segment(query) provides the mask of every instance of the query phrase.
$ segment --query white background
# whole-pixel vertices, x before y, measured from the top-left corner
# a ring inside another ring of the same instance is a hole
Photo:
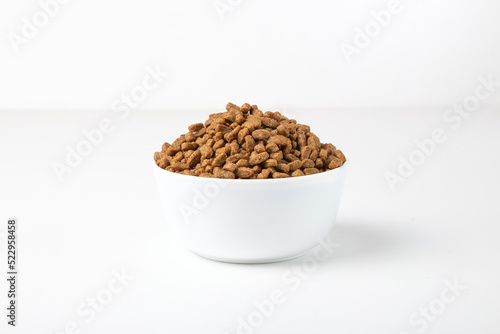
[[[83,333],[125,334],[134,333],[237,333],[238,318],[255,312],[254,302],[267,299],[273,290],[284,290],[286,301],[253,333],[500,333],[497,315],[500,305],[499,189],[500,92],[498,88],[460,123],[445,121],[446,111],[473,95],[481,77],[500,79],[500,1],[466,1],[401,0],[402,11],[348,63],[340,48],[341,42],[352,43],[357,30],[373,19],[370,12],[387,8],[389,1],[242,1],[220,18],[211,1],[70,1],[16,53],[7,36],[21,33],[24,17],[30,19],[41,9],[38,1],[0,2],[0,247],[5,251],[5,224],[9,216],[19,218],[19,327],[7,329],[4,311],[0,315],[0,333],[59,334],[73,321]],[[293,266],[302,264],[305,258],[269,265],[230,265],[202,259],[186,250],[164,219],[151,169],[152,153],[213,111],[222,111],[227,101],[256,103],[264,110],[280,110],[309,125],[324,142],[332,142],[345,152],[351,166],[340,210],[331,238],[341,246],[293,291],[282,278]],[[113,129],[60,183],[52,167],[55,161],[64,163],[69,148],[76,148],[105,117],[112,121]],[[123,119],[111,105],[140,85],[150,66],[169,72],[169,76]],[[419,150],[415,141],[427,140],[437,127],[447,136],[408,177],[391,189],[385,174],[397,173],[401,158],[407,159]],[[89,322],[76,311],[79,305],[104,291],[116,271],[123,269],[135,278]],[[439,300],[447,280],[467,287],[423,331],[409,322],[411,316]],[[0,310],[7,304],[5,279],[0,280]]]
[[[164,217],[151,168],[152,154],[169,134],[183,132],[193,119],[203,119],[207,113],[165,115],[137,110],[128,120],[121,122],[88,157],[59,183],[50,166],[53,161],[64,161],[64,145],[84,138],[79,133],[83,124],[91,125],[101,118],[98,113],[77,114],[12,112],[2,119],[0,142],[10,144],[2,149],[2,164],[0,202],[3,231],[8,215],[19,218],[20,266],[19,327],[6,333],[41,334],[60,333],[69,322],[76,322],[83,333],[128,334],[140,333],[235,334],[239,317],[246,318],[255,311],[254,302],[267,299],[275,288],[285,291],[286,301],[253,333],[333,333],[418,334],[420,326],[412,326],[409,321],[412,315],[439,298],[447,280],[467,287],[422,333],[432,334],[451,333],[499,333],[498,312],[500,305],[500,271],[499,220],[500,158],[495,152],[500,141],[498,110],[481,109],[454,131],[430,111],[420,110],[404,113],[388,112],[375,116],[371,111],[339,112],[295,112],[297,119],[306,119],[320,137],[332,141],[346,153],[350,169],[339,213],[330,238],[340,245],[295,291],[282,278],[295,265],[301,265],[305,258],[268,265],[239,265],[218,263],[200,258],[188,251],[171,231]],[[446,131],[447,141],[436,146],[434,153],[392,192],[383,174],[398,169],[398,154],[406,157],[417,148],[413,141],[424,139],[435,126]],[[77,313],[78,306],[106,289],[114,271],[123,269],[134,278],[122,292],[116,295],[91,322]],[[0,284],[2,304],[6,303],[4,279]],[[2,314],[1,330],[6,327]]]
[[[456,0],[452,1],[400,0],[400,11],[378,35],[348,63],[340,48],[342,42],[353,43],[357,28],[364,29],[366,23],[373,20],[370,12],[386,9],[390,0],[330,1],[259,1],[233,0],[233,10],[225,12],[222,21],[213,5],[214,0],[176,1],[72,0],[61,6],[57,14],[16,52],[7,38],[8,33],[21,34],[24,17],[31,19],[41,8],[36,0],[9,1],[3,0],[0,4],[0,108],[68,109],[109,108],[116,97],[135,84],[147,65],[159,64],[171,75],[162,92],[143,102],[143,107],[169,110],[181,108],[220,108],[229,100],[242,104],[246,100],[281,109],[284,105],[303,108],[408,107],[447,106],[471,91],[478,76],[500,71],[499,19],[500,3],[496,0]],[[488,103],[500,103],[500,98],[496,97]]]

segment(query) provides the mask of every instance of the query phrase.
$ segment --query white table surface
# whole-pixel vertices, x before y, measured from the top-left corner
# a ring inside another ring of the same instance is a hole
[[[19,292],[18,327],[6,326],[6,280],[0,282],[1,322],[2,333],[121,333],[205,333],[238,333],[239,318],[246,319],[256,311],[255,302],[269,299],[273,290],[281,290],[285,299],[259,327],[247,329],[240,333],[496,333],[500,332],[500,234],[500,114],[499,109],[476,110],[457,130],[442,120],[444,109],[320,111],[288,111],[298,120],[309,124],[323,141],[330,141],[343,150],[351,163],[340,211],[330,238],[340,245],[331,256],[300,281],[298,289],[282,279],[296,266],[301,267],[305,258],[268,265],[242,265],[219,263],[201,258],[187,250],[171,231],[163,216],[151,169],[152,154],[166,140],[171,141],[190,124],[205,119],[206,112],[163,113],[134,110],[128,119],[120,120],[112,112],[28,111],[0,112],[0,215],[3,237],[8,216],[19,219]],[[64,161],[67,145],[74,147],[84,138],[81,131],[95,128],[105,116],[113,120],[115,127],[80,165],[59,183],[50,165],[55,161]],[[442,128],[447,137],[413,174],[391,191],[384,177],[385,172],[398,169],[398,156],[406,157],[417,148],[415,141],[428,137],[434,128]],[[89,320],[87,303],[97,296],[111,296],[105,290],[113,278],[113,271],[123,271],[134,278]],[[464,287],[456,294],[444,291],[448,303],[440,302],[447,281]],[[5,240],[1,240],[2,249],[1,262],[5,263]],[[429,308],[432,321],[419,314]]]

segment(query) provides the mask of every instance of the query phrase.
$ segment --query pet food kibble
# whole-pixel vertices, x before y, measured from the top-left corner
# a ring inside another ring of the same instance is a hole
[[[275,178],[285,178],[290,177],[290,175],[286,173],[276,172],[272,174],[272,177]]]
[[[192,142],[196,140],[196,137],[194,133],[190,132],[188,132],[185,137],[185,140],[189,142]]]
[[[299,169],[297,170],[292,173],[292,177],[294,177],[306,175]]]
[[[240,160],[236,162],[236,166],[239,167],[249,167],[251,166],[250,162],[246,159],[240,159]]]
[[[266,150],[265,146],[261,143],[257,144],[254,148],[254,151],[258,153],[266,152]]]
[[[279,126],[279,122],[276,120],[272,118],[268,117],[262,117],[262,124],[267,127],[272,128],[277,128]]]
[[[259,164],[263,162],[269,158],[269,154],[266,152],[258,153],[254,151],[251,155],[249,161],[252,166],[254,166]]]
[[[227,155],[224,153],[217,155],[212,164],[213,167],[219,167],[223,166],[227,158]]]
[[[302,162],[300,160],[296,160],[292,162],[291,161],[288,165],[291,173],[297,170],[302,167]]]
[[[342,166],[346,160],[344,154],[330,143],[322,144],[318,136],[311,132],[310,127],[289,119],[278,112],[262,112],[257,106],[246,103],[240,107],[228,102],[225,112],[213,114],[203,123],[198,123],[188,126],[188,133],[181,135],[172,144],[164,143],[160,152],[155,152],[154,159],[159,167],[168,171],[193,176],[229,179],[262,179],[295,177],[325,172]]]
[[[245,142],[245,138],[250,134],[249,130],[246,128],[242,128],[238,134],[238,144],[241,145]]]
[[[268,143],[266,147],[266,151],[269,153],[274,153],[280,150],[279,149],[279,148],[277,144],[273,143]]]
[[[251,110],[251,108],[250,104],[246,103],[242,105],[240,109],[242,113],[246,114],[247,113]]]
[[[198,144],[197,144],[194,142],[184,142],[181,146],[182,151],[192,150],[196,150],[194,149],[198,148]]]
[[[269,139],[269,142],[272,143],[276,144],[280,147],[284,147],[291,142],[290,139],[282,135],[275,135]]]
[[[277,171],[285,173],[289,173],[290,169],[289,165],[288,164],[280,163],[276,168]]]
[[[305,174],[308,175],[319,173],[319,170],[316,168],[305,168],[304,171]]]
[[[257,178],[260,179],[267,179],[269,176],[271,172],[269,169],[263,169],[261,173],[257,175]]]
[[[257,140],[268,140],[271,135],[271,133],[269,131],[261,129],[257,130],[254,130],[252,133],[253,138]]]
[[[234,179],[235,178],[235,174],[233,172],[224,170],[217,167],[215,167],[213,173],[216,178],[230,179]]]
[[[264,168],[268,168],[275,167],[278,165],[278,161],[275,159],[269,159],[267,160],[262,163],[262,167]]]
[[[340,159],[336,157],[334,157],[328,166],[328,168],[333,169],[339,167],[343,164],[343,161]]]
[[[201,154],[200,150],[196,150],[190,155],[187,161],[187,163],[191,169],[193,168],[200,162],[201,158]]]
[[[253,171],[251,168],[245,167],[239,167],[236,171],[236,175],[240,178],[245,179],[250,178],[252,175],[253,177]]]
[[[312,149],[308,146],[304,146],[303,148],[302,146],[300,153],[301,151],[301,159],[304,160],[309,159]]]
[[[197,124],[190,125],[188,128],[189,131],[193,133],[195,133],[204,128],[204,124],[202,123],[195,123]]]
[[[306,159],[302,161],[302,168],[306,169],[307,168],[311,168],[315,167],[315,164],[313,160],[309,159]]]

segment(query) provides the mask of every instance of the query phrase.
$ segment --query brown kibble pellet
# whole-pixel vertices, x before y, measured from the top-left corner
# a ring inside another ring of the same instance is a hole
[[[274,135],[276,136],[272,136],[269,140],[269,143],[273,143],[278,145],[279,146],[283,147],[290,143],[291,141],[290,139],[282,135]]]
[[[167,158],[168,157],[164,157],[160,159],[159,158],[158,165],[160,168],[164,168],[164,169],[171,164],[169,162]]]
[[[215,157],[215,158],[212,164],[213,167],[220,167],[224,165],[227,158],[227,155],[224,153]]]
[[[213,151],[212,147],[208,146],[208,144],[204,144],[200,149],[201,154],[203,159],[208,159],[212,157],[214,151]]]
[[[194,133],[190,132],[188,132],[185,136],[185,140],[188,142],[192,142],[196,140],[196,137]]]
[[[250,134],[250,130],[249,132],[248,128],[242,128],[238,134],[238,144],[241,145],[245,142],[245,138]]]
[[[252,168],[254,175],[255,176],[261,172],[262,171],[262,167],[258,165],[254,166]]]
[[[262,163],[262,167],[265,168],[269,168],[276,167],[278,165],[278,161],[275,159],[269,159],[267,160]]]
[[[270,176],[271,172],[269,169],[263,169],[257,176],[258,179],[266,179]]]
[[[273,159],[277,160],[279,161],[283,159],[283,152],[281,151],[280,151],[270,154],[270,158]]]
[[[235,178],[235,174],[233,172],[221,169],[217,167],[215,169],[214,167],[213,173],[216,178],[230,179],[234,179]]]
[[[309,159],[313,160],[314,161],[318,158],[319,154],[317,150],[316,149],[312,149],[311,154],[310,153]]]
[[[327,150],[322,148],[319,153],[319,158],[320,158],[324,161],[326,161],[327,155],[328,157],[328,152]]]
[[[164,143],[162,146],[162,152],[166,152],[167,150],[170,146],[170,144],[168,143]]]
[[[291,162],[288,164],[290,173],[291,172],[293,172],[302,167],[302,162],[300,160],[296,160],[292,162]]]
[[[246,103],[242,105],[240,109],[243,113],[248,113],[251,109],[252,108],[250,104]]]
[[[223,136],[224,135],[227,133],[231,132],[231,128],[223,124],[217,124],[215,128],[216,131],[218,132],[222,132]]]
[[[229,102],[224,112],[211,114],[204,123],[198,123],[188,126],[189,132],[181,135],[170,144],[166,141],[162,146],[161,151],[154,153],[153,159],[159,167],[168,171],[196,177],[233,179],[261,179],[294,177],[322,173],[342,166],[346,160],[345,155],[331,143],[322,143],[308,125],[298,124],[296,120],[289,119],[280,113],[268,111],[262,112],[257,106],[246,103],[240,107]]]
[[[261,121],[259,117],[252,114],[248,116],[247,120],[243,125],[243,127],[245,127],[249,129],[252,132],[260,127],[261,127]]]
[[[226,163],[223,167],[224,170],[227,170],[233,172],[237,169],[238,166],[235,163],[227,162]]]
[[[289,132],[288,127],[286,127],[282,124],[280,125],[279,125],[277,129],[279,134],[284,136],[286,137],[290,137],[290,130]]]
[[[298,148],[301,149],[305,146],[307,145],[307,141],[305,133],[301,131],[299,131],[297,137]]]
[[[276,170],[280,172],[287,173],[291,172],[290,171],[290,168],[288,164],[280,163],[280,165],[279,163],[277,167],[276,165]]]
[[[182,171],[187,169],[190,167],[185,163],[179,162],[175,162],[171,164],[171,167],[176,171]]]
[[[274,153],[278,151],[279,151],[279,146],[277,144],[273,143],[268,143],[266,147],[266,151],[269,153]]]
[[[172,158],[172,162],[177,162],[181,161],[184,157],[184,155],[182,151],[178,151],[180,152],[176,152],[178,153]]]
[[[254,148],[254,151],[258,153],[266,152],[266,149],[264,145],[260,143],[261,144],[257,144]]]
[[[248,159],[241,159],[236,162],[237,167],[251,167],[251,165]]]
[[[306,175],[310,175],[319,173],[319,170],[316,168],[305,168],[304,170],[304,174]]]
[[[271,137],[271,133],[269,131],[262,129],[258,129],[260,130],[254,130],[252,133],[252,137],[257,140],[266,140],[270,138]]]
[[[336,150],[334,154],[335,156],[343,161],[345,161],[346,160],[344,155],[341,150]]]
[[[194,150],[198,148],[198,144],[197,144],[194,142],[184,142],[181,146],[181,150],[184,151],[190,150]]]
[[[232,129],[232,130],[224,135],[224,139],[227,143],[231,143],[233,140],[237,139],[238,134],[241,128],[238,124],[237,128]]]
[[[290,162],[296,161],[301,159],[298,158],[298,157],[290,153],[285,155],[285,160],[289,161]]]
[[[272,128],[276,128],[279,126],[279,122],[276,120],[272,118],[268,117],[262,117],[261,120],[262,124],[267,127]]]
[[[233,108],[239,108],[237,105],[230,102],[226,105],[226,110],[228,111],[232,109]]]
[[[228,157],[226,161],[231,163],[235,163],[239,161],[241,159],[243,159],[244,155],[240,153],[238,153],[233,155],[232,155]]]
[[[319,139],[315,134],[311,134],[307,140],[308,145],[313,148],[317,150],[318,150],[321,148],[321,144]]]
[[[331,162],[329,163],[328,168],[330,169],[334,169],[340,167],[343,163],[344,162],[340,159],[336,157],[333,157]]]
[[[252,152],[254,149],[255,145],[255,141],[251,135],[249,135],[245,137],[245,144],[244,144],[247,151],[248,152]]]
[[[302,168],[311,168],[315,167],[315,162],[313,160],[309,159],[306,159],[302,161]]]
[[[309,159],[310,155],[312,151],[311,147],[307,146],[303,146],[305,147],[302,147],[300,153],[301,151],[301,160],[304,160]]]
[[[188,130],[193,133],[195,133],[204,128],[204,124],[202,123],[195,123],[197,124],[193,124],[188,127]]]
[[[222,139],[217,140],[212,146],[213,150],[216,150],[220,148],[225,146],[225,141]]]
[[[251,157],[250,155],[249,163],[253,166],[257,165],[263,162],[269,158],[269,154],[266,152],[259,153],[255,152],[252,152]]]
[[[291,143],[287,143],[283,148],[283,150],[282,150],[284,155],[288,154],[292,152],[292,147]]]
[[[187,162],[188,166],[192,169],[193,168],[200,162],[202,154],[201,154],[200,150],[196,150],[190,155]]]
[[[245,167],[240,167],[236,170],[236,174],[239,178],[246,179],[247,179],[253,176],[253,171],[251,168]]]
[[[176,156],[174,155],[181,151],[180,145],[179,147],[173,147],[171,146],[167,148],[166,153],[167,155],[172,156]]]

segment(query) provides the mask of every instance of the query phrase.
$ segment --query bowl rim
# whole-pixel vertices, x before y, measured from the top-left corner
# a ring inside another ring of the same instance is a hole
[[[297,182],[311,180],[314,178],[318,178],[325,177],[326,173],[329,176],[334,173],[339,173],[339,170],[346,170],[350,164],[347,158],[343,165],[334,169],[325,172],[321,172],[316,174],[300,176],[296,177],[279,178],[255,179],[235,179],[213,178],[209,178],[190,175],[183,174],[179,173],[171,172],[159,167],[153,159],[152,165],[158,170],[162,170],[169,175],[173,177],[182,177],[186,178],[186,180],[190,179],[196,182],[218,181],[222,182],[235,183],[243,183],[260,184],[274,182],[272,183],[287,182]]]

